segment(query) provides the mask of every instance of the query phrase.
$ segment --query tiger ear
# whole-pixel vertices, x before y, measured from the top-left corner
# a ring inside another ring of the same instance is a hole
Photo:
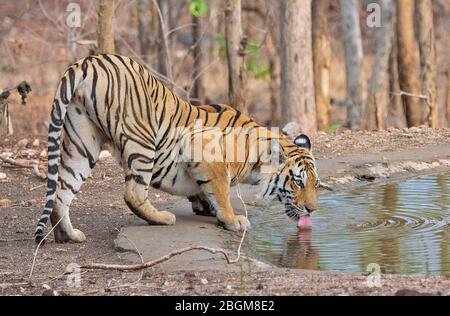
[[[306,150],[311,151],[312,147],[311,141],[309,137],[306,135],[303,134],[295,138],[294,143],[297,147],[308,149]]]

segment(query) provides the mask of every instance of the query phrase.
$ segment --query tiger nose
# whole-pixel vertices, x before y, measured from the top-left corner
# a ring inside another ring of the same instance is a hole
[[[318,210],[316,209],[318,208],[308,207],[306,205],[305,210],[306,208],[307,212],[311,214],[312,213]]]

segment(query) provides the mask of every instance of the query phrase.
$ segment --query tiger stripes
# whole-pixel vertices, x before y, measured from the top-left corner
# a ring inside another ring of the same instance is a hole
[[[316,209],[317,200],[316,193],[318,178],[309,140],[305,135],[299,136],[300,144],[272,134],[245,115],[226,105],[194,106],[180,98],[147,71],[143,66],[129,58],[117,55],[101,54],[84,58],[69,67],[60,81],[52,106],[48,137],[48,177],[46,203],[35,232],[35,241],[40,242],[43,238],[46,225],[50,217],[57,242],[81,242],[86,239],[82,232],[73,228],[69,216],[69,206],[94,167],[104,144],[110,144],[112,154],[123,168],[125,180],[125,202],[135,214],[150,224],[161,225],[174,225],[176,220],[172,213],[158,210],[151,205],[148,196],[149,186],[177,195],[189,197],[195,213],[214,214],[219,223],[229,230],[239,231],[249,227],[249,221],[243,216],[234,214],[230,201],[230,186],[242,182],[261,186],[265,196],[283,201],[291,217]],[[255,129],[260,134],[259,141],[272,143],[276,138],[282,163],[269,175],[260,171],[264,163],[259,155],[255,161],[249,161],[247,153],[253,144],[248,142],[243,146],[235,146],[231,150],[244,153],[246,160],[239,162],[229,162],[179,161],[173,158],[187,150],[181,143],[181,137],[174,132],[178,128],[188,128],[200,120],[205,128],[215,128],[224,132],[231,128]]]

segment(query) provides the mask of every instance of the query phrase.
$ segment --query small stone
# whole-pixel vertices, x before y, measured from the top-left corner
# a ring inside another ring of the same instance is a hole
[[[7,207],[11,205],[12,203],[12,201],[8,199],[0,199],[0,208],[3,207]]]
[[[40,146],[40,142],[39,139],[35,139],[32,144],[32,147],[36,148]]]
[[[300,134],[301,128],[301,126],[297,123],[295,122],[291,122],[287,124],[282,130],[288,137],[293,138]]]
[[[28,144],[29,143],[28,138],[27,140],[26,138],[21,140],[17,143],[17,147],[21,148],[25,148]]]
[[[330,145],[329,143],[324,146],[329,149],[330,147],[331,149],[331,143]]]
[[[0,173],[0,180],[4,180],[7,179],[7,175],[4,173]]]
[[[105,151],[105,150],[101,152],[99,156],[99,160],[101,161],[106,159],[110,157],[111,157],[111,155],[109,151]]]
[[[195,276],[195,273],[191,272],[186,272],[185,275],[185,277],[192,278],[196,277]]]
[[[201,284],[206,285],[209,283],[207,279],[203,278],[200,280]]]
[[[42,150],[39,156],[42,160],[43,159],[47,157],[47,150]]]

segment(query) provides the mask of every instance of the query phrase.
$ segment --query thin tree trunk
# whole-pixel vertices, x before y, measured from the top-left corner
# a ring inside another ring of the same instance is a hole
[[[422,100],[422,107],[428,109],[427,113],[426,122],[430,127],[435,128],[439,127],[438,102],[437,79],[438,75],[437,64],[436,43],[435,38],[432,0],[417,0],[416,5],[417,17],[419,33],[419,42],[421,66],[422,84],[422,94],[427,96],[427,100]]]
[[[226,0],[226,33],[227,55],[228,63],[229,95],[229,101],[230,105],[245,113],[247,111],[246,106],[246,98],[245,94],[246,86],[246,70],[245,59],[246,39],[243,34],[241,15],[242,8],[241,5],[241,0]]]
[[[405,113],[403,106],[402,97],[395,94],[390,94],[390,101],[388,107],[388,126],[401,129],[406,127],[407,125]],[[401,90],[399,82],[398,63],[398,57],[397,40],[395,37],[395,31],[392,50],[390,55],[389,66],[389,92],[395,93]]]
[[[448,75],[447,94],[446,110],[447,126],[450,127],[450,70],[449,68]]]
[[[367,104],[367,126],[368,130],[383,129],[387,128],[387,108],[389,101],[389,59],[392,49],[394,29],[394,4],[392,0],[381,0],[378,2],[381,6],[382,19],[381,27],[377,28],[376,47],[376,55],[371,78],[369,82],[369,90]]]
[[[205,104],[205,90],[203,81],[203,77],[200,73],[203,71],[205,62],[204,61],[207,56],[205,54],[205,48],[203,44],[203,25],[202,16],[193,16],[192,20],[193,24],[192,30],[194,50],[193,51],[193,70],[192,79],[195,80],[193,90],[193,96],[197,99],[199,104]]]
[[[270,92],[270,99],[271,113],[270,124],[275,127],[276,126],[280,126],[281,122],[281,118],[280,95],[280,62],[279,57],[276,49],[271,54],[269,62],[270,78],[270,84],[269,88]]]
[[[365,89],[363,73],[363,51],[359,13],[359,0],[340,0],[341,8],[343,33],[344,37],[344,43],[346,54],[346,67],[347,89],[347,106],[348,126],[352,129],[359,129],[363,127],[363,116],[365,115],[364,98],[364,89]]]
[[[312,36],[311,31],[312,27],[311,14],[312,13],[311,0],[290,0],[281,2],[280,30],[281,48],[281,93],[282,115],[282,125],[293,122],[298,124],[304,133],[315,133],[317,129],[316,109],[315,105],[314,90],[312,46]]]
[[[98,53],[115,53],[115,41],[114,33],[115,15],[115,0],[99,0],[98,22],[97,26],[98,48]]]
[[[417,44],[414,31],[414,8],[415,0],[397,0],[397,29],[398,51],[398,62],[400,87],[402,91],[412,94],[421,94],[420,83],[419,58]],[[408,127],[420,126],[422,122],[420,99],[415,97],[403,96],[403,101],[406,114]]]
[[[170,47],[169,43],[168,32],[170,27],[169,22],[169,15],[170,13],[168,0],[157,0],[157,4],[159,9],[158,16],[159,22],[159,34],[158,57],[158,72],[162,75],[172,79],[171,58],[169,47]]]
[[[270,29],[267,41],[267,48],[269,55],[270,83],[269,90],[270,88],[270,114],[271,112],[270,123],[272,127],[280,126],[281,122],[280,92],[280,69],[279,46],[279,38],[277,30],[279,29],[278,19],[279,15],[279,3],[276,1],[266,0],[266,6],[268,11],[269,25]]]
[[[329,26],[328,22],[329,6],[330,5],[329,0],[312,0],[313,29],[313,47],[314,69],[315,96],[317,116],[317,121],[318,129],[322,131],[327,129],[330,124],[330,105],[331,99],[330,92],[331,52]]]
[[[140,51],[142,56],[144,60],[147,64],[151,65],[151,52],[152,44],[151,35],[154,30],[152,27],[152,21],[153,23],[152,14],[153,10],[152,9],[153,6],[151,2],[153,0],[138,0],[137,4],[138,12],[138,37],[140,45]]]

